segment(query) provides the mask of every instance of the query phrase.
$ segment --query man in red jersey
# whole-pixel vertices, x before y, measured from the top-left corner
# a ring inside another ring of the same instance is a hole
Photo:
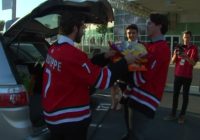
[[[152,42],[145,45],[146,46],[148,53],[146,57],[147,61],[144,65],[148,69],[145,71],[135,71],[130,74],[129,82],[125,93],[128,98],[129,113],[131,117],[129,120],[130,131],[128,140],[144,140],[147,127],[150,123],[152,119],[155,115],[157,108],[160,104],[164,89],[167,77],[168,68],[170,60],[170,50],[168,45],[164,38],[164,34],[168,31],[168,21],[166,16],[158,13],[154,13],[149,15],[149,19],[147,23],[147,31],[148,35]]]
[[[42,97],[42,103],[44,111],[44,118],[51,133],[52,140],[86,140],[88,127],[91,119],[90,100],[89,92],[90,88],[94,86],[96,88],[105,89],[111,86],[118,79],[120,79],[127,76],[128,70],[128,64],[129,64],[135,61],[135,56],[129,54],[123,57],[123,59],[115,63],[111,63],[107,66],[104,66],[109,63],[110,57],[114,56],[115,51],[109,51],[105,53],[95,56],[92,60],[88,58],[87,54],[82,51],[74,46],[74,42],[80,43],[85,28],[84,21],[85,19],[83,15],[76,13],[70,15],[65,13],[64,13],[60,20],[60,25],[59,32],[58,41],[49,48],[45,63],[44,65]]]
[[[189,98],[189,91],[192,80],[192,74],[193,68],[196,63],[198,60],[198,50],[197,46],[193,45],[190,41],[191,41],[192,33],[189,31],[185,31],[183,34],[183,45],[178,45],[178,46],[175,50],[172,59],[172,61],[175,65],[175,69],[174,88],[174,93],[173,98],[172,111],[170,115],[164,118],[164,120],[175,120],[176,118],[176,113],[178,105],[178,100],[181,88],[182,86],[183,88],[183,101],[181,111],[178,118],[178,123],[183,124],[185,121],[185,115],[188,104]]]

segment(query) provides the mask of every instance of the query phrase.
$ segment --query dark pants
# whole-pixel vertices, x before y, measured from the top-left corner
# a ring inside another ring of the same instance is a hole
[[[128,100],[128,99],[123,96],[122,95],[120,102],[123,106],[124,108],[124,118],[127,132],[127,136],[130,130],[129,127],[130,129],[129,123],[130,115],[128,107],[129,109]]]
[[[90,121],[90,119],[86,120],[85,120],[81,122],[75,123],[69,123],[58,125],[48,125],[49,131],[50,129],[51,136],[51,140],[87,140],[87,133]]]
[[[130,129],[129,124],[129,117],[128,104],[126,104],[128,103],[124,104],[124,118],[127,131],[128,134],[129,132],[129,127]]]
[[[189,93],[190,87],[192,80],[192,78],[187,78],[175,76],[174,83],[174,91],[173,100],[172,111],[172,115],[176,115],[176,113],[178,105],[178,100],[181,88],[182,87],[183,89],[183,93],[182,91],[183,97],[183,101],[181,110],[180,115],[185,115],[186,110],[188,105],[189,99]]]
[[[148,130],[148,128],[150,128],[152,120],[153,119],[149,118],[142,113],[141,113],[133,108],[129,107],[128,109],[129,113],[129,128],[130,126],[129,139],[127,140],[145,140],[145,136]]]

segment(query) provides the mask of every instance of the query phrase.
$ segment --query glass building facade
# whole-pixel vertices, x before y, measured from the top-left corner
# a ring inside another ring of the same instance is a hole
[[[145,41],[147,40],[146,35],[146,19],[141,17],[136,16],[125,11],[120,10],[116,9],[115,9],[114,13],[115,17],[114,28],[114,41],[120,41],[125,40],[125,30],[128,25],[132,24],[136,24],[138,26],[139,32],[139,38],[140,36],[139,40],[143,40]]]
[[[132,24],[136,24],[138,26],[139,32],[139,40],[143,41],[147,41],[146,32],[146,19],[138,16],[136,16],[128,12],[118,9],[114,9],[114,13],[115,19],[114,23],[112,23],[108,29],[107,34],[106,32],[105,36],[97,32],[93,26],[91,25],[89,25],[83,38],[82,43],[82,49],[87,52],[90,53],[94,48],[99,49],[97,48],[106,49],[108,48],[108,41],[121,41],[125,40],[125,29],[128,25]]]

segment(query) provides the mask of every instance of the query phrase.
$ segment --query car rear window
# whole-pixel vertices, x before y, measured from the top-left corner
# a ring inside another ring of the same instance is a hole
[[[25,43],[16,44],[18,43],[14,44],[13,43],[10,47],[10,50],[12,54],[13,59],[19,62],[24,63],[34,63],[34,62],[39,60],[42,61],[44,60],[44,58],[41,54],[33,44]]]
[[[34,19],[36,20],[42,24],[46,27],[50,29],[58,28],[59,23],[60,15],[56,14],[53,14],[49,15],[41,17]]]

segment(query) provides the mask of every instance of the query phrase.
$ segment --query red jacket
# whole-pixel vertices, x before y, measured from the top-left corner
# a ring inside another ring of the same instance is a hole
[[[170,49],[166,41],[158,41],[156,42],[147,44],[148,55],[147,58],[148,62],[144,65],[147,69],[147,71],[137,71],[132,73],[131,78],[132,82],[129,85],[126,91],[126,95],[127,95],[129,100],[129,104],[135,109],[138,110],[146,115],[150,117],[154,117],[155,112],[160,103],[163,93],[167,77],[169,63],[170,61]]]

